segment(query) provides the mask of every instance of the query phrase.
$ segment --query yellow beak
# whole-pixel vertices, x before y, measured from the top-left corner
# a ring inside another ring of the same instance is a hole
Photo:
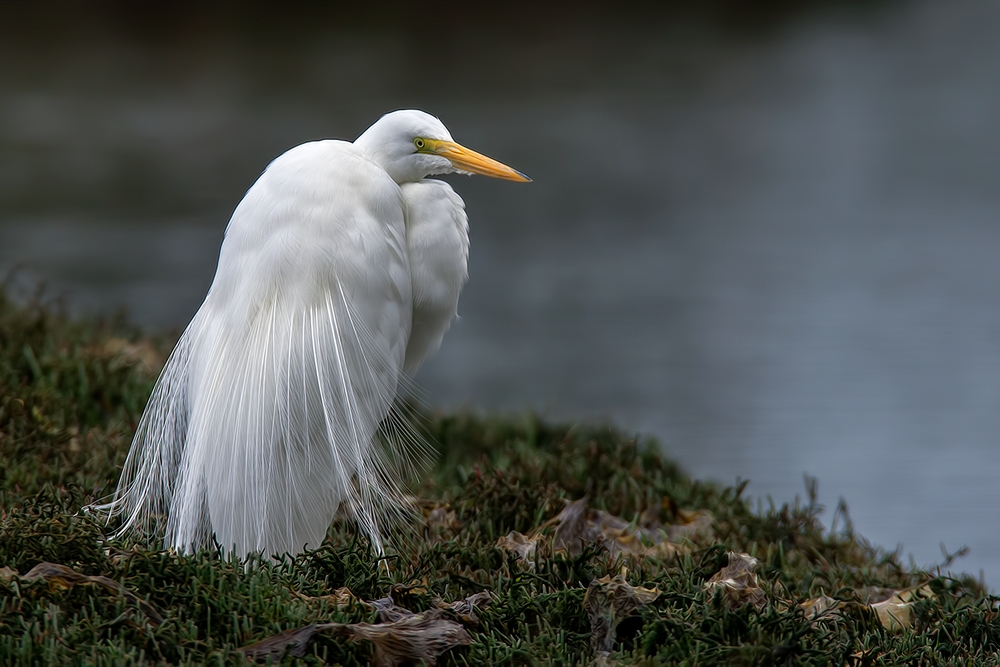
[[[464,147],[454,142],[439,140],[427,140],[429,151],[446,158],[458,169],[467,172],[519,182],[531,182],[530,178],[518,171],[493,159]]]

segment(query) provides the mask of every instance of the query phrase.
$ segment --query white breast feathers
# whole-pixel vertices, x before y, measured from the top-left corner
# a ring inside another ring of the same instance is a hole
[[[432,179],[425,179],[418,182],[401,184],[401,188],[407,204],[407,248],[409,255],[413,301],[413,323],[405,355],[404,371],[412,376],[427,356],[437,350],[445,333],[456,316],[459,297],[468,276],[468,262],[469,246],[468,221],[463,200],[446,182]]]

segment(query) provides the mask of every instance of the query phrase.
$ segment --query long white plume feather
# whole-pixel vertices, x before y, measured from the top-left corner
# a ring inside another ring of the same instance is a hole
[[[187,553],[210,542],[213,534],[222,547],[241,556],[258,551],[271,555],[318,547],[341,504],[369,536],[377,552],[384,550],[384,523],[392,522],[403,506],[396,462],[405,462],[415,467],[427,459],[422,440],[392,406],[398,383],[406,380],[363,322],[338,284],[310,306],[275,300],[259,308],[248,332],[233,335],[205,304],[181,338],[162,373],[141,420],[115,498],[105,509],[123,516],[122,532],[156,529],[165,521],[165,545]],[[388,413],[383,434],[388,443],[375,436]]]

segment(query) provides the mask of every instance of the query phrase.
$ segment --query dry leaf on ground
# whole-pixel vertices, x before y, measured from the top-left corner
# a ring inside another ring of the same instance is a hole
[[[65,589],[71,588],[77,585],[94,585],[102,588],[115,595],[121,594],[125,600],[137,606],[153,626],[159,626],[164,620],[160,613],[148,603],[126,589],[119,583],[107,577],[98,575],[94,576],[81,574],[64,565],[46,562],[42,562],[32,568],[29,572],[22,576],[15,571],[7,567],[0,569],[0,577],[7,581],[17,577],[20,581],[29,583],[39,581],[45,581],[49,586],[50,590]]]
[[[729,552],[729,564],[710,578],[703,587],[708,590],[719,589],[725,592],[726,596],[734,603],[741,604],[748,602],[759,608],[765,604],[766,596],[763,590],[759,587],[757,576],[753,571],[758,563],[756,559],[744,553]]]
[[[585,596],[584,604],[591,622],[591,644],[595,652],[599,654],[613,649],[616,629],[620,621],[637,609],[654,601],[660,594],[660,590],[631,586],[625,579],[626,571],[623,567],[621,572],[613,578],[609,575],[592,581]]]
[[[435,599],[434,603],[437,608],[443,611],[451,612],[463,622],[474,625],[478,625],[480,619],[476,613],[477,609],[484,609],[489,606],[492,600],[490,593],[486,591],[481,591],[462,600],[447,603],[439,598]]]
[[[818,619],[829,616],[828,612],[837,610],[849,605],[861,604],[874,611],[881,625],[888,630],[895,631],[911,627],[913,621],[911,611],[913,604],[919,600],[933,598],[934,594],[928,585],[899,590],[872,587],[860,589],[856,594],[859,602],[845,602],[823,595],[803,602],[800,606],[809,618]]]
[[[535,533],[529,537],[516,531],[511,531],[508,535],[500,538],[496,544],[497,548],[511,552],[517,555],[519,560],[530,567],[534,567],[537,551],[538,543],[542,536],[541,533]]]
[[[396,605],[392,597],[391,596],[368,603],[370,607],[376,610],[382,623],[393,623],[416,615],[415,613],[405,608]]]
[[[292,592],[296,597],[302,600],[309,601],[326,601],[338,608],[347,607],[354,603],[365,605],[369,604],[360,600],[346,587],[340,587],[331,594],[323,596],[309,596],[296,592]]]
[[[816,620],[829,617],[835,611],[841,608],[844,603],[823,594],[815,598],[804,601],[799,605],[806,617],[812,620]]]
[[[655,513],[647,508],[637,525],[604,511],[588,507],[586,497],[571,502],[557,515],[528,535],[513,531],[498,540],[496,547],[516,554],[522,563],[534,567],[543,530],[555,524],[552,540],[552,552],[577,556],[588,546],[600,546],[612,557],[620,555],[666,559],[688,551],[687,546],[675,544],[671,541],[698,541],[711,538],[714,533],[712,514],[706,511],[676,511],[680,523],[662,526]]]
[[[390,667],[417,662],[435,665],[439,656],[455,646],[469,644],[472,640],[462,625],[452,620],[420,614],[415,614],[391,623],[371,624],[366,623],[350,624],[329,623],[312,625],[285,632],[240,649],[244,654],[253,659],[279,659],[286,654],[297,657],[304,657],[309,644],[318,633],[327,632],[355,641],[368,640],[375,645],[373,664],[382,667]]]
[[[666,533],[663,529],[653,530],[641,528],[607,512],[587,507],[586,497],[569,503],[553,521],[557,524],[553,540],[553,549],[555,553],[563,552],[572,555],[579,555],[587,545],[600,545],[612,556],[623,554],[641,557],[649,556],[668,559],[684,549],[668,542]]]
[[[714,517],[711,512],[704,510],[688,511],[679,509],[677,513],[678,522],[665,527],[669,538],[673,542],[686,539],[696,543],[703,542],[709,542],[714,539]]]
[[[426,526],[434,532],[439,533],[456,530],[460,528],[462,524],[457,518],[457,514],[449,503],[429,500],[408,496],[407,499],[412,506],[420,512]]]
[[[355,641],[367,640],[373,642],[375,649],[373,664],[383,667],[390,667],[417,662],[435,665],[439,656],[453,647],[471,643],[472,639],[461,624],[445,616],[449,614],[479,622],[474,610],[489,603],[489,593],[478,593],[468,598],[448,604],[440,602],[438,608],[416,613],[394,605],[391,598],[384,598],[368,604],[376,609],[383,622],[378,624],[359,623],[355,624],[343,624],[337,623],[315,624],[284,632],[240,649],[246,656],[256,659],[279,659],[286,654],[298,657],[304,656],[311,641],[318,633],[330,633]]]
[[[934,594],[928,585],[919,587],[895,591],[885,600],[870,604],[870,606],[875,612],[882,626],[891,631],[896,631],[911,627],[913,621],[911,610],[913,604],[919,600],[933,598]]]

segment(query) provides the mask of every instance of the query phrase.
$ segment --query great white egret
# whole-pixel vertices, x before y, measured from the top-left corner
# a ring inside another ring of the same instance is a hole
[[[418,110],[400,110],[384,115],[353,142],[325,140],[301,144],[275,159],[246,193],[227,226],[212,287],[164,366],[138,426],[114,499],[105,508],[124,517],[121,532],[163,528],[165,546],[187,553],[215,539],[228,553],[293,554],[320,544],[339,506],[355,517],[379,553],[383,547],[382,519],[401,496],[388,455],[373,438],[390,411],[398,388],[439,345],[456,314],[458,298],[467,277],[469,238],[464,202],[448,184],[426,176],[458,172],[529,182],[522,173],[457,144],[439,119]]]

